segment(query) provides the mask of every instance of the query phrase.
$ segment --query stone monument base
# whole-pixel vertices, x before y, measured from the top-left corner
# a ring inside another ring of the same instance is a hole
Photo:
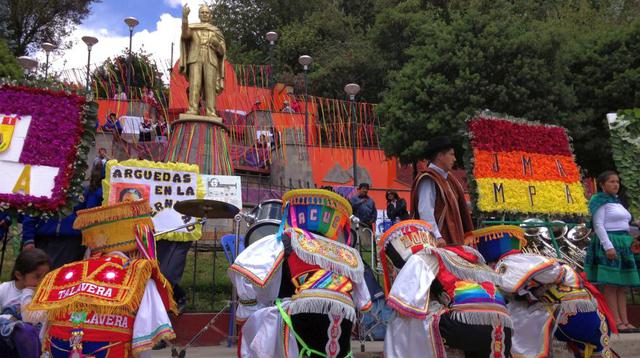
[[[174,123],[178,122],[179,121],[188,121],[209,122],[213,122],[218,124],[222,124],[222,118],[215,115],[209,116],[205,116],[194,114],[181,113],[178,120],[173,122]]]

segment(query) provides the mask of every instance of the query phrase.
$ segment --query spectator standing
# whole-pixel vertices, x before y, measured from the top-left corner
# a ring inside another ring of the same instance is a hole
[[[454,148],[450,138],[443,136],[431,138],[425,151],[426,158],[429,162],[429,166],[413,183],[411,195],[411,200],[414,218],[426,221],[431,225],[439,247],[450,245],[460,245],[464,243],[465,233],[473,231],[473,224],[470,212],[464,197],[464,191],[461,184],[450,171],[453,169],[456,160]]]
[[[387,217],[394,223],[404,220],[408,219],[409,215],[406,202],[403,198],[400,198],[397,192],[392,190],[388,190],[386,194],[387,206]]]
[[[94,167],[100,163],[103,167],[106,166],[106,163],[109,159],[107,155],[107,153],[106,148],[101,148],[98,150],[98,154],[94,160],[93,164],[93,168]]]
[[[592,239],[587,249],[584,268],[588,280],[603,287],[604,296],[615,319],[618,330],[623,333],[635,331],[636,327],[629,323],[627,311],[627,287],[640,287],[640,255],[634,255],[631,248],[635,241],[629,234],[631,215],[627,209],[623,206],[618,196],[620,185],[620,179],[615,171],[605,171],[598,176],[597,181],[602,191],[593,195],[589,202],[589,209],[592,216],[593,227],[598,239]]]
[[[151,141],[151,134],[153,129],[153,125],[149,119],[145,117],[140,125],[139,140],[141,142],[147,142]]]
[[[375,227],[374,227],[377,217],[377,210],[374,201],[368,196],[369,184],[367,183],[360,183],[357,190],[357,194],[349,199],[352,207],[353,215],[359,219],[359,225],[356,225],[358,237],[356,241],[369,244],[371,241]],[[357,242],[353,242],[357,245]]]

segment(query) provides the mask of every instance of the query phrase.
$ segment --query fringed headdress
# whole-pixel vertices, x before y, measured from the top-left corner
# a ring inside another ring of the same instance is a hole
[[[129,202],[78,211],[78,215],[73,225],[74,229],[82,230],[83,244],[93,252],[103,252],[116,251],[129,252],[139,248],[145,258],[151,254],[155,255],[155,243],[153,239],[153,223],[150,215],[152,210],[147,199],[138,201]]]
[[[431,232],[431,226],[427,222],[420,220],[406,220],[395,224],[380,237],[377,243],[380,258],[383,267],[385,294],[388,295],[392,284],[392,277],[394,272],[401,269],[410,256],[426,248],[435,247],[435,240]]]
[[[342,237],[346,238],[344,243],[350,245],[351,240],[350,227],[350,217],[352,213],[351,205],[346,199],[339,195],[328,190],[316,189],[300,189],[296,190],[292,190],[284,194],[283,199],[283,229],[292,228],[296,228],[323,236],[335,241]]]
[[[525,238],[523,229],[517,226],[505,225],[497,225],[475,230],[465,236],[465,244],[473,247],[479,251],[487,262],[495,262],[503,255],[511,251],[521,251],[524,246],[528,243]]]

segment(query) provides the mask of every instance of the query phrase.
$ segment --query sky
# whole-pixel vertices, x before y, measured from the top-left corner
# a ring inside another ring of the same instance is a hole
[[[132,47],[135,52],[143,48],[159,66],[164,73],[170,63],[171,53],[171,43],[174,42],[174,62],[179,56],[179,39],[180,35],[182,7],[185,2],[190,6],[189,22],[198,22],[198,8],[203,0],[104,0],[100,3],[91,4],[91,13],[72,33],[66,41],[70,41],[74,44],[71,49],[58,51],[50,55],[50,69],[57,71],[72,69],[86,68],[87,58],[87,47],[81,40],[82,36],[95,36],[99,42],[93,46],[91,53],[91,65],[101,64],[105,59],[121,54],[129,45],[129,28],[124,22],[124,17],[136,17],[141,22],[134,29],[132,41]],[[34,55],[42,64],[45,60],[45,53],[41,51]]]

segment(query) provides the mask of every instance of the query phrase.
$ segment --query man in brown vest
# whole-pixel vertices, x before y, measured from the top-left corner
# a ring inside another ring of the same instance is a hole
[[[464,233],[473,230],[473,223],[466,203],[462,186],[458,180],[450,172],[456,160],[454,149],[450,139],[444,136],[431,139],[426,150],[426,158],[429,163],[427,170],[417,177],[412,187],[411,198],[414,219],[421,219],[427,221],[433,228],[433,232],[436,238],[438,246],[459,245],[464,244]]]

